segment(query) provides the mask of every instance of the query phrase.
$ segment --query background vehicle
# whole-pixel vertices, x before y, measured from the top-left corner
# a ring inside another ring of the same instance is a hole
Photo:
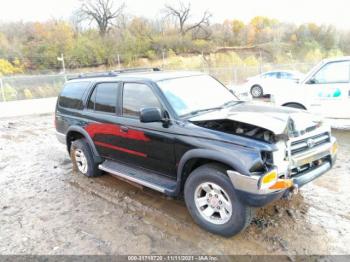
[[[300,84],[285,84],[279,89],[274,91],[272,99],[276,105],[281,105],[304,109],[323,116],[333,118],[350,118],[350,57],[342,57],[340,58],[323,60],[311,70]]]
[[[103,74],[84,75],[67,82],[58,100],[55,119],[57,138],[66,145],[76,170],[89,177],[101,175],[103,171],[174,197],[183,195],[189,211],[196,223],[208,231],[225,236],[231,236],[241,231],[249,224],[253,214],[253,207],[261,207],[297,189],[328,171],[332,166],[336,158],[337,145],[330,132],[330,128],[320,120],[305,112],[289,108],[275,107],[262,103],[253,103],[240,101],[222,84],[208,75],[197,72],[153,72],[160,70],[154,69],[149,72],[141,72],[137,69],[119,71]]]
[[[273,93],[279,86],[285,82],[292,82],[296,83],[303,79],[304,75],[300,72],[287,70],[277,70],[275,71],[271,71],[260,74],[260,75],[248,78],[246,84],[245,82],[245,87],[250,91],[251,95],[255,98],[262,97],[263,95],[267,95]]]

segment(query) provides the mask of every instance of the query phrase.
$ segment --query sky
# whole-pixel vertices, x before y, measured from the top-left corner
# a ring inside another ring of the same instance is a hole
[[[320,24],[332,24],[336,26],[340,29],[350,29],[349,9],[350,5],[350,0],[191,0],[194,19],[200,15],[203,11],[208,10],[213,14],[212,22],[221,22],[227,19],[239,19],[247,22],[253,17],[259,15],[267,16],[285,22],[292,22],[298,24],[309,22],[314,22]],[[73,12],[79,6],[80,0],[0,0],[0,22],[17,21],[45,21],[53,18],[58,19],[69,19]],[[126,6],[126,12],[131,15],[152,18],[159,17],[162,15],[159,10],[163,8],[165,3],[177,4],[179,0],[125,0]],[[122,0],[114,0],[119,4]]]

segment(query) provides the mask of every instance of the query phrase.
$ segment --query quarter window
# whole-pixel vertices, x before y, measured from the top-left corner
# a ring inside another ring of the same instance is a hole
[[[127,116],[138,117],[140,109],[144,108],[151,107],[161,108],[160,104],[158,100],[150,88],[150,87],[144,84],[132,83],[125,83],[123,91],[123,115]]]
[[[91,96],[90,97],[87,108],[92,110],[111,113],[115,113],[116,112],[116,108],[118,92],[118,84],[116,83],[101,83],[96,86]]]
[[[81,109],[82,107],[82,98],[84,94],[89,86],[90,82],[74,82],[70,83],[67,83],[64,87],[60,95],[59,101],[59,105],[62,107],[74,109]]]

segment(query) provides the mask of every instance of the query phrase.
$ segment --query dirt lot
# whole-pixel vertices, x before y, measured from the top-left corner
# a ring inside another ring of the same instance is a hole
[[[350,132],[342,131],[334,132],[339,141],[341,147],[337,163],[334,169],[321,178],[301,189],[301,193],[290,201],[281,200],[263,209],[257,210],[257,217],[246,231],[235,237],[227,239],[210,234],[197,227],[192,221],[182,201],[169,199],[151,190],[137,188],[108,175],[98,178],[91,179],[72,173],[72,166],[64,146],[57,142],[54,133],[52,115],[0,120],[0,254],[198,254],[350,254],[350,228]]]

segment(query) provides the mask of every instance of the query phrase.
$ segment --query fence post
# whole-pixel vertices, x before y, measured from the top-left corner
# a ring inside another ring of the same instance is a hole
[[[7,102],[6,101],[4,90],[3,81],[0,77],[0,91],[1,89],[2,98],[3,102]]]
[[[233,81],[234,79],[234,83],[236,86],[237,82],[237,66],[234,66],[233,69],[234,77]]]
[[[162,66],[163,70],[165,66],[165,51],[166,50],[162,49]]]
[[[119,52],[117,55],[118,65],[118,69],[121,69],[120,58]]]

